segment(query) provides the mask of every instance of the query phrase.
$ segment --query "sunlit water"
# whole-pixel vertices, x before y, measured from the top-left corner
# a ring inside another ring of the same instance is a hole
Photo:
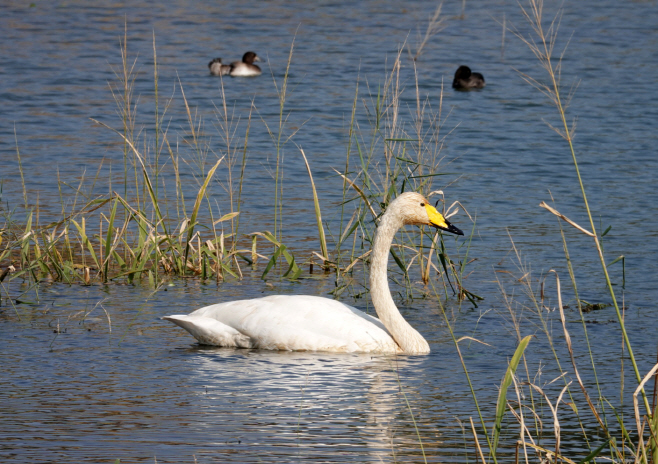
[[[185,312],[210,303],[277,292],[327,294],[334,288],[332,278],[266,285],[256,271],[241,282],[219,285],[179,281],[154,294],[144,287],[120,286],[82,288],[53,284],[31,289],[17,281],[5,282],[0,310],[0,456],[4,462],[179,462],[319,462],[423,462],[422,449],[428,462],[474,461],[469,419],[477,415],[459,361],[436,300],[401,302],[405,316],[431,341],[432,355],[420,357],[343,356],[307,353],[281,353],[201,348],[183,331],[159,320],[162,315]],[[342,184],[331,168],[344,169],[350,113],[358,80],[360,121],[367,133],[363,106],[383,83],[400,44],[409,38],[412,48],[433,9],[424,3],[372,2],[329,2],[311,7],[303,2],[243,2],[238,5],[138,4],[91,7],[84,3],[17,3],[4,7],[0,21],[0,149],[3,211],[22,206],[22,191],[16,153],[17,140],[31,204],[39,199],[43,221],[60,213],[56,174],[75,188],[84,174],[88,186],[103,162],[94,192],[107,193],[111,165],[114,190],[122,191],[123,153],[117,135],[90,122],[90,117],[121,128],[109,87],[120,68],[119,42],[127,18],[129,56],[137,59],[138,126],[151,130],[153,118],[152,40],[155,32],[162,99],[175,95],[166,117],[171,143],[180,143],[189,129],[179,87],[204,121],[203,132],[214,140],[208,164],[224,153],[214,113],[222,103],[219,79],[208,76],[207,63],[216,56],[232,62],[250,48],[266,59],[260,79],[225,79],[225,96],[242,136],[252,100],[256,108],[249,137],[244,213],[245,231],[262,230],[271,221],[274,187],[270,172],[277,154],[264,126],[277,127],[279,108],[274,77],[281,86],[291,42],[295,39],[288,99],[288,132],[310,159],[327,222],[335,228]],[[460,342],[486,420],[492,419],[498,386],[518,339],[495,278],[511,283],[504,270],[518,276],[510,236],[536,276],[556,268],[566,286],[567,274],[556,219],[537,205],[553,196],[560,211],[588,228],[568,147],[544,122],[560,124],[549,100],[522,80],[515,69],[546,79],[529,49],[508,31],[502,42],[502,21],[527,31],[516,2],[469,2],[461,20],[461,2],[444,5],[445,29],[429,42],[417,63],[419,91],[438,113],[443,83],[442,115],[446,139],[442,177],[434,185],[446,192],[448,203],[459,199],[477,221],[466,288],[486,298],[476,310],[452,301],[447,310],[457,336],[472,336],[488,344]],[[624,297],[628,327],[642,374],[656,362],[656,202],[658,85],[658,10],[656,2],[565,4],[558,50],[570,39],[561,76],[565,87],[577,84],[569,115],[577,118],[576,144],[581,170],[600,231],[613,226],[603,243],[609,260],[625,255],[625,289],[619,262],[610,268],[619,295]],[[290,142],[284,149],[284,236],[293,249],[317,249],[310,185],[298,148]],[[622,345],[614,310],[608,307],[585,317],[605,396],[618,404]],[[595,302],[610,302],[591,241],[569,228],[567,234],[582,298]],[[528,348],[530,372],[542,386],[560,374],[534,316],[520,325],[521,336],[538,333]],[[458,93],[449,88],[453,72],[462,63],[484,74],[488,85],[480,92]],[[563,446],[577,458],[588,454],[569,407],[562,407]],[[416,105],[413,63],[405,57],[401,76],[405,87],[401,114],[410,122]],[[588,386],[594,382],[579,324],[572,325],[577,361]],[[555,312],[547,313],[568,380],[573,378]],[[193,154],[184,180],[195,193]],[[545,388],[553,402],[564,384],[557,382]],[[549,307],[556,306],[552,276],[546,289]],[[225,190],[213,183],[217,203],[225,206]],[[463,213],[452,220],[467,231],[472,225]],[[567,310],[568,322],[578,322],[577,314]],[[634,382],[626,359],[627,386]],[[510,437],[501,453],[511,456]],[[345,300],[366,309],[365,300]]]

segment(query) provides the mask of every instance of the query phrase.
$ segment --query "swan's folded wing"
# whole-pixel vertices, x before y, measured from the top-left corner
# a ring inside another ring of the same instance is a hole
[[[369,352],[392,353],[400,351],[398,347],[379,320],[340,302],[326,298],[304,295],[275,295],[257,299],[234,301],[203,308],[193,313],[219,320],[251,338],[253,348],[276,350],[297,350],[343,352]]]
[[[199,341],[199,344],[229,347],[252,348],[252,342],[250,338],[237,330],[213,318],[193,315],[174,315],[162,317],[165,320],[170,321],[186,330]]]

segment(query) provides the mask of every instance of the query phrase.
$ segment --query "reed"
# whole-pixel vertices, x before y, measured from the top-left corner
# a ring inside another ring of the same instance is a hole
[[[518,344],[501,381],[495,411],[482,409],[470,377],[469,369],[459,346],[466,341],[484,342],[470,336],[457,334],[443,307],[441,312],[458,354],[480,421],[480,434],[472,424],[475,447],[473,453],[482,456],[483,461],[499,462],[498,451],[501,443],[510,449],[510,433],[515,426],[504,421],[508,412],[516,422],[519,436],[516,442],[516,462],[523,458],[527,462],[533,462],[539,459],[545,462],[592,462],[608,448],[610,456],[604,458],[613,462],[628,462],[628,454],[637,462],[643,462],[642,432],[639,425],[637,430],[638,438],[633,439],[621,416],[615,410],[619,423],[616,432],[608,425],[602,405],[605,400],[601,395],[598,380],[594,386],[599,395],[598,400],[590,394],[591,387],[583,381],[576,360],[581,357],[576,352],[572,342],[564,309],[560,280],[554,270],[535,283],[530,269],[522,263],[521,257],[517,249],[516,258],[519,262],[519,276],[506,272],[501,275],[509,275],[509,285],[521,285],[525,295],[523,302],[508,296],[517,292],[506,292],[505,285],[501,283],[501,290],[507,304],[511,323],[518,336]],[[524,354],[536,343],[531,340],[540,337],[550,346],[557,372],[564,373],[551,381],[541,386],[539,380],[542,371],[532,373],[529,368]],[[555,320],[540,316],[534,306],[538,304],[541,311],[546,312],[548,303],[544,299],[546,281],[550,274],[554,275],[557,300],[556,310],[564,339],[565,352],[576,380],[568,381],[565,374],[569,368],[560,365],[564,357],[564,348],[557,348],[556,335],[550,328]],[[588,451],[583,455],[572,458],[573,451],[564,452],[561,448],[561,435],[564,405],[569,405],[574,417],[569,419],[571,424],[578,423],[584,444]],[[641,389],[639,385],[635,393],[635,408],[636,423],[640,423],[639,403],[637,399]],[[536,334],[523,336],[522,318],[531,323],[529,327]],[[655,372],[655,368],[644,377],[643,382],[647,382]],[[551,428],[547,427],[544,411],[548,412]],[[546,435],[546,430],[555,433],[552,441]],[[591,431],[593,422],[598,428],[595,434]],[[552,442],[553,448],[541,443]],[[572,390],[574,383],[579,394]],[[520,311],[513,306],[522,306]],[[485,445],[480,444],[481,436]],[[512,396],[508,392],[513,387]],[[542,330],[536,331],[538,325]]]
[[[561,17],[557,14],[546,28],[544,24],[543,17],[543,0],[530,0],[527,8],[522,8],[522,12],[533,31],[535,37],[529,37],[515,31],[516,35],[528,46],[544,69],[548,78],[548,84],[544,84],[526,74],[521,74],[524,79],[549,97],[557,109],[561,128],[552,127],[567,143],[576,175],[584,207],[589,220],[590,230],[579,226],[544,203],[540,205],[591,238],[601,264],[602,271],[611,300],[616,312],[617,320],[633,369],[637,381],[640,386],[640,391],[646,412],[649,419],[650,435],[649,445],[654,462],[658,462],[658,443],[655,438],[658,434],[658,421],[655,410],[651,408],[645,391],[643,387],[642,378],[633,351],[632,345],[625,326],[623,317],[608,270],[608,266],[601,243],[602,236],[597,233],[593,214],[588,201],[584,182],[581,174],[574,144],[575,125],[569,122],[566,113],[570,96],[564,97],[562,92],[561,81],[561,57],[554,63],[553,55]]]
[[[237,249],[237,240],[228,250],[224,245],[225,235],[216,233],[216,225],[235,218],[240,213],[232,211],[234,198],[230,196],[231,212],[215,220],[207,194],[208,186],[226,156],[218,158],[207,172],[203,168],[206,151],[199,136],[202,123],[188,103],[180,80],[179,85],[189,124],[194,157],[202,162],[201,183],[189,216],[179,174],[180,160],[186,154],[172,150],[167,131],[162,129],[162,120],[172,100],[165,102],[163,113],[158,102],[158,75],[155,36],[153,40],[154,65],[155,131],[155,155],[153,165],[138,147],[143,144],[148,152],[147,134],[135,129],[139,116],[137,104],[132,100],[136,60],[129,64],[126,29],[121,45],[122,69],[116,73],[118,84],[109,86],[119,109],[122,128],[117,130],[102,122],[94,120],[98,125],[114,132],[123,143],[123,190],[121,194],[113,190],[109,175],[109,194],[89,198],[84,192],[85,176],[81,178],[79,185],[73,186],[58,177],[62,219],[47,225],[38,224],[39,211],[38,200],[33,206],[29,205],[24,176],[22,180],[25,206],[23,226],[19,227],[10,211],[5,216],[5,224],[0,231],[0,263],[17,265],[17,270],[10,278],[28,278],[36,283],[45,278],[88,285],[95,281],[106,282],[124,279],[131,282],[147,277],[150,286],[156,288],[167,275],[188,275],[209,276],[209,261],[215,261],[214,269],[217,275],[230,274],[238,278],[240,272],[235,255],[251,251]],[[168,152],[175,174],[175,184],[168,187],[161,176],[161,153]],[[198,223],[204,202],[210,206],[203,216],[212,218],[210,228]],[[168,214],[172,202],[167,198],[167,191],[175,191],[175,216]],[[213,230],[212,236],[202,242],[198,227]],[[241,192],[247,149],[245,143],[239,188]],[[229,168],[229,192],[235,190]],[[19,170],[23,174],[20,153],[17,147]],[[73,190],[72,198],[65,198],[65,189]],[[98,172],[88,190],[92,191],[99,176]],[[82,197],[87,199],[83,205],[79,204]]]
[[[323,225],[322,221],[321,210],[315,184],[313,180],[311,169],[305,154],[303,150],[300,149],[302,155],[304,159],[306,165],[310,180],[312,189],[315,212],[316,219],[318,228],[318,233],[320,244],[323,262],[328,261],[328,254],[325,234]]]
[[[443,3],[440,3],[432,15],[428,20],[428,24],[424,33],[421,37],[420,31],[417,32],[416,51],[413,57],[410,47],[407,48],[409,55],[415,63],[418,59],[431,38],[441,32],[445,27],[445,23],[444,18],[441,18],[441,12]]]
[[[434,111],[430,99],[421,95],[417,77],[412,90],[416,101],[415,108],[407,113],[402,112],[400,102],[407,89],[402,85],[400,77],[402,46],[392,63],[384,82],[375,91],[369,91],[363,99],[362,115],[358,107],[361,87],[357,84],[348,133],[349,138],[344,172],[335,171],[343,180],[343,197],[340,214],[340,230],[328,232],[334,243],[334,252],[329,262],[336,272],[335,297],[346,291],[356,297],[368,292],[364,271],[368,267],[369,259],[367,250],[372,242],[380,214],[399,193],[410,190],[421,192],[427,196],[442,192],[435,190],[435,183],[445,174],[441,172],[441,151],[447,135],[443,133],[442,106],[442,91],[440,96],[438,109]],[[421,281],[426,286],[432,274],[442,281],[448,297],[451,293],[469,299],[475,306],[479,297],[466,289],[463,280],[466,261],[453,260],[449,257],[441,235],[425,229],[419,233],[414,230],[398,234],[391,251],[398,272],[391,276],[401,287],[404,299],[423,298],[430,294],[429,289],[417,286],[414,282]],[[448,208],[443,206],[445,214],[449,216],[463,209],[458,203]],[[434,262],[435,252],[439,258]]]

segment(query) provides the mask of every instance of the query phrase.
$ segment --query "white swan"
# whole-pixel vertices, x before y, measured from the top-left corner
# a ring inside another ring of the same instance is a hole
[[[173,315],[162,318],[172,322],[187,330],[202,344],[229,347],[255,348],[273,350],[424,354],[431,352],[428,343],[401,315],[392,298],[387,281],[387,267],[389,251],[395,234],[404,224],[429,225],[463,236],[462,231],[452,225],[419,193],[409,192],[400,195],[392,202],[381,218],[373,245],[370,278],[370,294],[379,319],[366,314],[360,310],[328,298],[302,295],[285,296],[281,295],[216,304],[199,309],[188,315]]]

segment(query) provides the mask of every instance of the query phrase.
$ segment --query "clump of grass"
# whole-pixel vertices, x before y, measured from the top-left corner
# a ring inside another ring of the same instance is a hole
[[[11,278],[27,277],[36,282],[46,279],[88,285],[96,281],[105,283],[118,280],[136,282],[145,278],[153,288],[168,276],[195,276],[222,279],[227,274],[239,279],[241,274],[238,257],[249,263],[248,256],[258,254],[254,244],[251,250],[241,249],[237,240],[239,207],[245,165],[249,124],[246,130],[239,181],[235,185],[233,174],[238,153],[227,136],[227,150],[207,167],[208,148],[201,136],[202,123],[186,100],[183,85],[179,82],[179,90],[186,109],[191,139],[188,144],[199,163],[199,185],[192,208],[188,210],[180,175],[181,161],[185,154],[172,148],[167,130],[163,128],[163,119],[172,99],[165,102],[163,112],[159,113],[157,56],[154,36],[153,43],[154,62],[155,142],[153,163],[148,159],[148,133],[137,129],[139,115],[134,90],[136,60],[129,62],[126,32],[121,43],[122,67],[116,73],[118,84],[109,88],[115,98],[121,123],[121,130],[114,129],[104,122],[93,120],[97,124],[116,133],[123,145],[123,187],[119,193],[109,185],[110,194],[91,198],[83,192],[84,176],[74,191],[73,202],[64,199],[62,185],[68,186],[63,180],[59,182],[62,207],[62,218],[45,226],[39,223],[39,205],[29,206],[24,179],[21,175],[25,204],[25,221],[19,226],[11,212],[5,212],[5,224],[0,230],[0,263],[15,264],[18,270]],[[208,188],[221,165],[226,169],[230,212],[217,216],[208,198]],[[174,173],[174,186],[167,185],[162,175],[162,154],[167,154]],[[209,205],[202,217],[211,219],[210,226],[199,223],[204,204]],[[230,122],[224,107],[225,134],[231,133]],[[225,233],[222,226],[230,221],[231,232]],[[78,199],[84,197],[89,199],[80,206]],[[166,194],[174,191],[173,202]],[[65,202],[70,204],[69,211],[65,210]],[[142,145],[146,148],[146,153],[138,149]],[[16,149],[20,167],[20,152]]]
[[[241,229],[241,200],[248,157],[248,142],[252,124],[253,101],[244,125],[228,108],[220,79],[222,104],[216,111],[220,145],[213,144],[194,108],[190,106],[180,78],[172,96],[161,103],[155,35],[153,39],[153,95],[155,110],[154,123],[142,123],[135,91],[137,60],[129,57],[127,26],[120,44],[121,64],[116,72],[116,84],[110,85],[120,120],[118,128],[100,118],[92,120],[104,130],[112,131],[122,143],[123,169],[120,186],[108,185],[108,194],[94,196],[85,192],[85,176],[76,188],[60,181],[61,218],[50,224],[39,224],[38,205],[30,210],[23,179],[26,221],[18,224],[8,215],[1,236],[0,263],[14,263],[18,269],[13,278],[29,276],[35,283],[45,279],[86,285],[116,281],[145,282],[155,288],[171,276],[242,279],[242,266],[256,266],[259,259],[266,263],[261,278],[282,277],[295,280],[301,276],[303,264],[294,257],[297,252],[286,245],[282,227],[284,147],[295,134],[286,134],[286,100],[289,96],[288,79],[294,48],[293,41],[283,82],[275,85],[279,96],[279,118],[275,129],[262,120],[276,148],[276,167],[273,171],[274,191],[273,232],[261,231],[245,235]],[[357,113],[358,83],[353,108],[345,166],[341,217],[349,206],[354,206],[347,224],[341,219],[340,234],[325,235],[328,225],[323,222],[322,207],[311,170],[312,161],[301,151],[307,167],[318,229],[319,253],[305,262],[310,264],[317,257],[325,270],[336,270],[337,296],[347,289],[351,295],[365,295],[369,245],[373,238],[379,215],[396,195],[409,189],[431,194],[435,177],[440,176],[440,151],[443,141],[441,114],[433,114],[429,101],[421,98],[416,81],[417,106],[408,123],[399,111],[403,88],[400,82],[400,53],[382,88],[363,103],[363,115]],[[392,253],[400,272],[398,280],[405,298],[417,297],[413,282],[419,279],[427,284],[433,271],[444,280],[444,287],[474,302],[479,298],[465,289],[462,283],[464,264],[450,259],[440,236],[426,231],[420,235],[409,232],[395,244]],[[188,124],[181,143],[173,143],[165,118],[175,97],[183,101]],[[227,208],[222,213],[208,196],[209,184],[217,182],[225,189]],[[184,166],[193,166],[198,187],[192,198],[182,183]],[[64,197],[63,185],[74,189],[73,202]],[[265,243],[272,246],[271,253],[264,253]],[[370,127],[361,133],[361,120]],[[244,136],[237,136],[239,127],[244,127]]]

